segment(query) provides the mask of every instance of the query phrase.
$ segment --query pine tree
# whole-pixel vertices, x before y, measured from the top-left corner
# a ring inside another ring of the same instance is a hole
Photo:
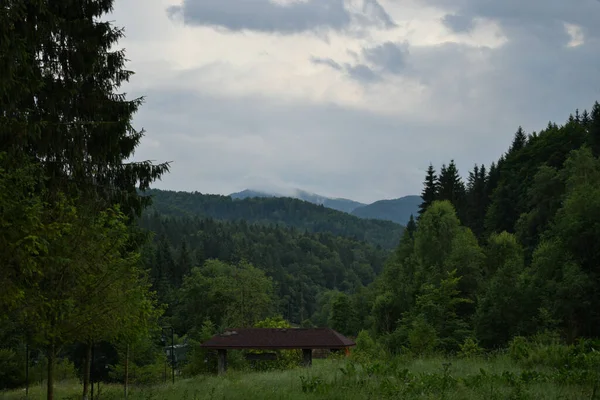
[[[419,217],[423,214],[430,205],[437,199],[438,191],[438,184],[436,172],[432,164],[430,163],[424,183],[424,188],[422,192],[421,197],[423,201],[419,207]]]

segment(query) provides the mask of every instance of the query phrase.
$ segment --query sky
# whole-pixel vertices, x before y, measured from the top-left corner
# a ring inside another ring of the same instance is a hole
[[[420,193],[426,169],[431,163],[437,168],[453,159],[464,177],[475,163],[488,165],[506,151],[519,125],[529,133],[543,129],[550,120],[562,124],[575,109],[590,109],[600,95],[600,0],[151,0],[116,0],[114,12],[105,18],[125,28],[125,38],[119,42],[130,61],[127,66],[136,73],[123,89],[130,98],[145,95],[145,103],[135,116],[134,125],[147,131],[135,155],[136,160],[172,161],[171,172],[153,186],[163,189],[226,194],[248,188],[280,191],[298,188],[333,197],[343,197],[365,202]]]

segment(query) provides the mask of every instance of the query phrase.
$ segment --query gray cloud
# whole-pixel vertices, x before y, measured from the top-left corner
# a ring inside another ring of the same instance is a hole
[[[326,66],[338,71],[344,72],[349,78],[366,84],[376,82],[382,79],[380,76],[368,66],[364,64],[357,64],[353,65],[348,63],[341,64],[330,58],[313,57],[309,60],[314,64]]]
[[[400,44],[374,46],[355,54],[352,63],[338,62],[324,55],[312,58],[312,62],[335,70],[365,84],[391,78],[398,73],[421,84],[428,98],[423,102],[424,116],[384,116],[334,105],[283,102],[278,99],[259,97],[231,98],[173,91],[146,91],[147,102],[136,118],[136,126],[148,128],[147,139],[158,142],[158,147],[143,145],[138,153],[142,158],[175,160],[172,172],[157,186],[172,189],[227,193],[249,187],[290,185],[325,194],[367,201],[419,192],[425,169],[431,161],[436,167],[454,158],[463,174],[475,163],[490,163],[506,150],[517,127],[521,125],[529,132],[544,128],[548,120],[562,123],[575,108],[589,108],[600,95],[600,1],[580,0],[576,3],[562,0],[425,0],[430,5],[441,7],[447,14],[464,18],[462,28],[468,25],[465,21],[481,17],[497,21],[509,41],[496,49],[452,43],[430,46],[410,46],[410,52]],[[563,28],[563,21],[582,26],[585,42],[580,47],[566,47],[570,38]],[[462,27],[454,20],[455,30]]]
[[[355,65],[346,64],[345,67],[347,72],[352,79],[366,83],[370,83],[378,81],[382,78],[377,74],[368,66],[363,64],[359,64]]]
[[[544,40],[555,40],[561,36],[555,34],[561,29],[563,22],[580,25],[583,29],[586,36],[600,37],[600,0],[579,0],[575,1],[553,0],[505,0],[501,1],[487,0],[424,0],[428,4],[441,7],[465,18],[483,17],[498,21],[510,39],[516,39],[526,33],[537,36]],[[549,35],[544,39],[543,35]]]
[[[474,26],[474,22],[472,18],[467,16],[452,14],[447,14],[442,18],[442,22],[451,30],[456,33],[464,33],[468,32],[472,30]]]
[[[338,63],[330,58],[326,58],[314,57],[315,56],[311,57],[311,62],[318,65],[323,65],[328,66],[336,70],[341,70],[344,68]]]
[[[347,63],[343,65],[330,58],[311,57],[311,62],[320,65],[324,65],[339,71],[343,71],[352,79],[366,84],[381,81],[385,73],[399,74],[404,71],[408,54],[408,45],[404,44],[400,45],[392,42],[386,42],[382,44],[374,47],[363,48],[361,57],[356,52],[349,51],[349,53],[355,60],[355,64]]]
[[[233,31],[251,30],[256,31],[289,34],[324,29],[343,30],[349,28],[354,21],[363,26],[377,26],[391,28],[395,25],[388,13],[376,0],[363,0],[362,14],[351,12],[345,5],[345,0],[315,0],[297,1],[286,4],[279,4],[269,0],[183,0],[181,5],[168,7],[168,12],[171,16],[180,15],[186,25],[201,25],[218,27]]]
[[[406,59],[408,55],[408,45],[406,44],[401,45],[391,42],[386,42],[382,44],[371,48],[362,49],[364,58],[375,65],[382,70],[395,74],[401,73],[404,69],[406,63]]]
[[[485,157],[495,157],[497,152],[494,144],[508,142],[511,134],[487,142],[488,150],[478,149],[480,142],[463,139],[478,136],[477,124],[465,124],[467,128],[449,123],[440,124],[420,121],[416,118],[386,116],[330,104],[291,103],[258,96],[239,98],[215,97],[190,92],[172,91],[146,91],[147,101],[136,117],[135,126],[148,128],[147,140],[159,142],[158,147],[143,146],[138,153],[140,158],[175,160],[171,171],[157,186],[170,189],[219,193],[228,193],[248,187],[288,185],[334,196],[344,196],[363,201],[397,197],[420,192],[422,180],[429,161],[440,164],[453,155],[464,169]],[[474,161],[472,154],[478,154],[478,159]]]

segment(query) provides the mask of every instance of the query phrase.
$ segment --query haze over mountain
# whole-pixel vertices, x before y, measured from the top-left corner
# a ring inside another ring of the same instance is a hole
[[[404,225],[408,222],[411,214],[416,216],[421,199],[419,195],[412,195],[406,196],[396,199],[384,200],[380,200],[370,204],[366,204],[352,200],[343,198],[333,198],[313,193],[299,189],[295,189],[286,191],[275,191],[248,189],[228,195],[234,199],[243,199],[257,197],[267,198],[274,197],[287,197],[299,199],[308,202],[351,214],[361,218],[385,220],[394,222]]]
[[[228,195],[234,199],[242,199],[254,197],[286,197],[295,198],[315,204],[320,205],[343,212],[350,213],[354,210],[359,207],[365,206],[366,204],[343,198],[332,198],[299,189],[293,189],[289,191],[268,191],[247,189],[240,192],[233,193]]]

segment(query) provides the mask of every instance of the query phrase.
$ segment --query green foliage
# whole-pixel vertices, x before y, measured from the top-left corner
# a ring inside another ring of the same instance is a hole
[[[150,331],[145,335],[137,337],[136,340],[130,343],[128,366],[128,380],[130,384],[148,385],[162,382],[164,378],[165,365],[167,364],[167,357],[161,346],[157,344],[157,341],[160,331]],[[109,378],[115,381],[123,381],[125,373],[125,351],[119,351],[119,361],[117,364],[110,366]]]
[[[243,262],[238,265],[232,265],[216,260],[209,260],[201,267],[194,267],[190,276],[184,278],[183,286],[177,293],[178,302],[173,320],[180,331],[186,332],[201,325],[207,318],[218,327],[229,328],[253,326],[258,321],[272,313],[274,304],[272,279],[266,276],[263,271],[256,268],[249,263]]]
[[[479,356],[483,351],[483,350],[479,345],[476,340],[469,336],[460,346],[460,351],[458,354],[459,357],[466,358],[470,358],[475,356]]]
[[[419,315],[411,321],[407,328],[408,329],[407,338],[408,350],[415,355],[427,355],[432,353],[439,344],[439,339],[436,330],[431,324],[426,321],[425,316]]]
[[[384,348],[381,343],[374,340],[367,330],[361,330],[356,339],[356,347],[353,348],[350,357],[360,363],[365,363],[386,358],[387,356]]]
[[[161,302],[171,304],[165,315],[172,317],[179,306],[178,281],[190,275],[187,264],[181,264],[183,243],[193,261],[191,266],[201,266],[208,259],[217,259],[228,264],[238,264],[246,260],[272,278],[277,291],[276,311],[297,324],[309,318],[319,327],[328,324],[329,310],[325,310],[328,300],[323,297],[326,292],[334,288],[349,293],[362,293],[362,285],[368,285],[381,270],[387,253],[362,242],[326,234],[302,234],[290,229],[249,225],[243,222],[224,223],[196,218],[164,218],[155,215],[144,217],[140,222],[143,227],[157,232],[154,243],[144,247],[143,258]],[[370,310],[360,311],[359,324],[369,314]]]
[[[343,293],[339,293],[333,302],[329,319],[329,326],[335,330],[345,335],[349,335],[353,332],[354,322],[354,311],[352,308],[349,297]]]

